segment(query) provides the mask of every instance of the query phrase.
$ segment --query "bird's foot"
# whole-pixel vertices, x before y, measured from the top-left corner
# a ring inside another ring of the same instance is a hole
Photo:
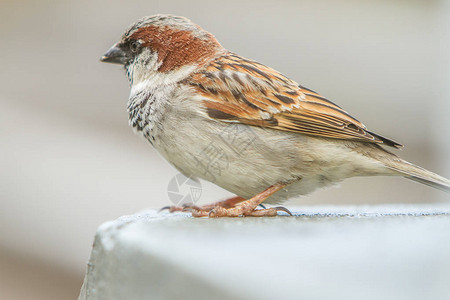
[[[249,212],[244,212],[238,207],[228,209],[218,206],[208,211],[196,210],[195,208],[191,210],[193,217],[211,217],[209,218],[225,217],[273,217],[278,215],[278,211],[282,211],[292,216],[292,214],[287,208],[283,207],[278,207],[263,209],[255,209]]]
[[[230,208],[234,207],[239,203],[246,200],[244,198],[237,196],[231,198],[213,203],[214,204],[210,204],[199,206],[195,206],[195,205],[191,203],[182,205],[183,206],[166,206],[160,209],[160,212],[164,210],[168,210],[171,213],[179,211],[185,212],[194,210],[199,211],[208,212],[215,208],[215,207]]]
[[[292,213],[287,208],[283,207],[265,208],[262,204],[262,202],[273,194],[286,186],[286,183],[277,183],[253,197],[247,200],[241,197],[234,197],[211,204],[201,206],[197,206],[193,204],[186,204],[182,206],[167,206],[160,209],[160,211],[168,209],[171,213],[176,211],[191,212],[193,217],[208,217],[212,218],[223,217],[237,217],[250,216],[254,217],[273,216],[277,216],[278,211],[282,211],[292,216]],[[255,209],[260,206],[264,209]]]
[[[292,216],[289,210],[283,207],[267,208],[257,210],[256,208],[266,199],[276,192],[285,187],[287,185],[284,183],[277,183],[264,191],[251,198],[247,200],[241,200],[235,205],[231,207],[224,207],[220,205],[216,205],[209,210],[203,209],[199,209],[193,206],[190,210],[193,217],[208,217],[212,218],[223,217],[236,217],[251,216],[255,217],[272,216],[276,216],[279,211],[283,211],[287,213]]]

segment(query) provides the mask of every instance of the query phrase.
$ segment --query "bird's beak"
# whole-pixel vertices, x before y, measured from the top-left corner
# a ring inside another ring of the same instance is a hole
[[[115,44],[101,57],[100,61],[103,62],[111,63],[120,64],[124,65],[126,61],[126,55],[124,51],[117,45],[119,44]]]

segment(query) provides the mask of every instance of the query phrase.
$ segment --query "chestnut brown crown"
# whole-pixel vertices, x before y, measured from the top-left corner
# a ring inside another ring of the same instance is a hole
[[[103,62],[121,64],[127,67],[137,61],[139,57],[144,51],[148,51],[153,55],[155,55],[158,62],[158,72],[167,72],[175,70],[186,65],[202,65],[225,51],[213,35],[203,29],[186,18],[177,16],[160,14],[152,16],[142,18],[130,26],[122,36],[120,41],[111,47],[100,60]],[[147,53],[146,58],[149,59]]]

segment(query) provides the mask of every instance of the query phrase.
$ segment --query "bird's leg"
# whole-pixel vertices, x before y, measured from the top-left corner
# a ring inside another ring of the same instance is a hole
[[[167,209],[169,212],[184,211],[189,211],[193,209],[200,211],[208,212],[214,208],[218,206],[225,208],[230,208],[241,202],[247,200],[243,198],[238,196],[237,196],[230,198],[210,204],[208,204],[200,206],[196,206],[192,204],[188,204],[181,206],[167,206],[160,209],[160,211]]]
[[[284,211],[290,213],[287,209],[278,207],[266,209],[256,210],[257,206],[273,194],[278,191],[285,187],[288,183],[278,183],[271,186],[262,192],[247,200],[243,201],[239,201],[235,206],[228,208],[218,205],[214,206],[210,211],[201,210],[194,208],[191,209],[193,217],[228,217],[251,216],[259,217],[266,216],[276,216],[278,211]]]

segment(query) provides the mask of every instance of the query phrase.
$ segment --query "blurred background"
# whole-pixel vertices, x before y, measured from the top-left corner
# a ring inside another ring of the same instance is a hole
[[[0,5],[0,208],[0,299],[74,299],[78,295],[96,228],[103,222],[144,209],[170,205],[167,190],[168,183],[178,173],[148,143],[134,135],[127,124],[126,103],[130,87],[120,66],[99,63],[99,58],[120,36],[128,25],[144,15],[169,13],[186,16],[214,34],[225,48],[273,67],[307,87],[316,90],[334,101],[360,120],[371,130],[403,143],[405,150],[396,152],[406,159],[450,178],[450,117],[450,6],[448,1],[411,0],[245,1],[240,0],[218,1],[151,1],[59,1],[1,0]],[[401,178],[355,178],[343,182],[340,187],[321,191],[292,201],[288,205],[408,203],[429,203],[449,200],[446,194]],[[203,181],[200,203],[212,202],[226,197],[230,193]]]

